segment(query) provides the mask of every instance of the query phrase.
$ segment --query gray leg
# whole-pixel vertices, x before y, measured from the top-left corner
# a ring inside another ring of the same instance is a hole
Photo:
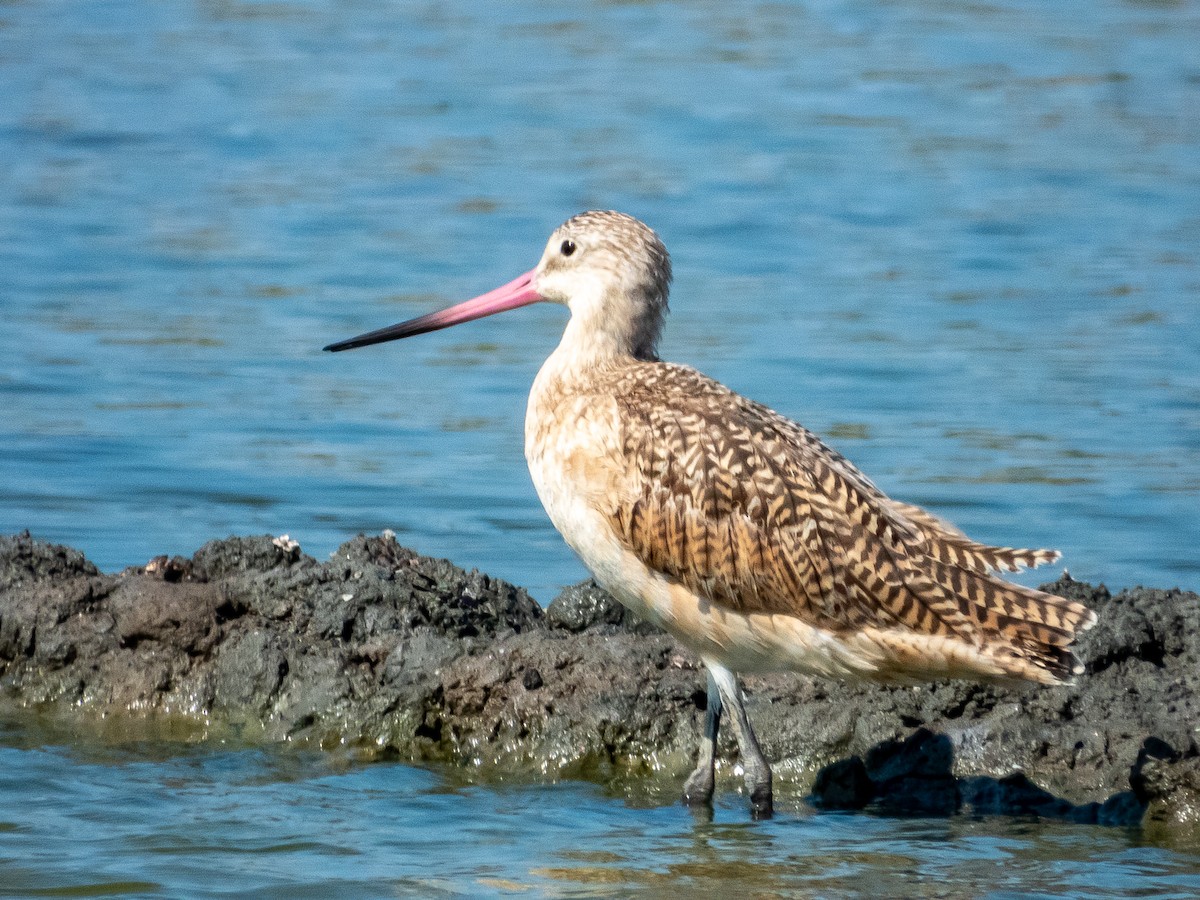
[[[750,795],[752,815],[757,818],[771,817],[773,805],[771,769],[760,748],[744,707],[741,689],[735,675],[724,667],[708,664],[710,677],[717,686],[723,706],[729,710],[738,744],[747,788]]]
[[[689,806],[705,805],[711,804],[715,783],[715,750],[722,710],[722,699],[716,683],[710,670],[707,676],[707,703],[704,732],[697,765],[685,783],[682,801]]]

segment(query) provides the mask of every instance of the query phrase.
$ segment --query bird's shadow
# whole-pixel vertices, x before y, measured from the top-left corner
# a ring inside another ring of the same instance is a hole
[[[817,774],[809,800],[819,809],[850,811],[870,808],[888,815],[949,816],[965,811],[978,815],[1005,815],[1028,816],[1087,824],[1136,825],[1141,821],[1146,806],[1130,791],[1118,792],[1102,802],[1075,804],[1036,785],[1021,771],[1003,777],[954,775],[954,749],[949,737],[921,727],[906,739],[882,741],[871,748],[864,757],[852,756],[823,767]]]

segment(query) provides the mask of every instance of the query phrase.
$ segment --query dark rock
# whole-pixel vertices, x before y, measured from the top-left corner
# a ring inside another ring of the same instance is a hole
[[[548,626],[574,633],[579,633],[589,629],[607,626],[629,630],[642,634],[662,633],[659,628],[638,618],[593,581],[589,580],[565,588],[546,608],[546,618]]]
[[[274,633],[256,630],[239,634],[226,642],[217,654],[214,664],[213,709],[242,716],[248,713],[260,716],[268,712],[269,705],[276,695],[289,671],[289,663]]]
[[[1194,840],[1200,838],[1200,755],[1191,748],[1188,753],[1180,753],[1162,741],[1151,738],[1144,743],[1130,779],[1134,795],[1145,811],[1144,820],[1148,830],[1155,834],[1185,834]]]
[[[226,723],[247,739],[358,747],[362,753],[466,763],[484,772],[609,778],[653,770],[683,779],[694,763],[703,716],[704,676],[699,663],[662,632],[638,622],[591,582],[569,588],[543,612],[525,591],[496,579],[414,554],[387,535],[353,538],[320,564],[286,539],[266,536],[210,542],[188,560],[159,558],[145,568],[104,576],[77,551],[36,541],[27,534],[0,538],[0,696],[20,706],[47,706],[85,722],[123,714],[149,720]],[[957,809],[1128,825],[1141,817],[1167,831],[1191,829],[1200,809],[1200,599],[1195,594],[1139,588],[1115,594],[1064,578],[1047,588],[1082,600],[1097,610],[1100,621],[1077,645],[1087,671],[1076,684],[1049,688],[939,682],[912,688],[840,683],[791,674],[745,678],[747,707],[780,786],[812,784],[814,804],[851,810],[867,804],[895,813],[947,814]],[[734,741],[722,730],[722,788],[736,788]]]
[[[1041,589],[1050,593],[1083,603],[1094,609],[1102,607],[1112,595],[1104,585],[1095,586],[1074,580],[1065,570],[1057,581],[1043,585]]]
[[[543,612],[524,591],[476,572],[466,573],[444,561],[421,559],[386,536],[349,541],[324,566],[301,554],[292,542],[267,536],[207,543],[187,565],[173,566],[181,577],[169,580],[153,567],[106,577],[77,553],[19,536],[0,539],[0,674],[5,694],[24,703],[62,703],[106,715],[122,710],[144,716],[210,713],[272,741],[299,736],[314,742],[366,742],[409,749],[402,724],[423,713],[398,704],[427,700],[442,666],[467,652],[479,652],[497,637],[539,625]],[[394,742],[377,743],[383,733]]]
[[[1156,737],[1149,737],[1143,741],[1130,775],[1130,785],[1137,799],[1144,804],[1149,803],[1152,796],[1158,796],[1158,789],[1147,782],[1147,774],[1152,780],[1158,768],[1153,763],[1160,762],[1172,763],[1180,761],[1182,755],[1164,740]]]
[[[11,536],[0,536],[0,590],[6,590],[26,584],[54,580],[60,580],[100,575],[99,570],[78,551],[71,548],[34,540],[28,530]]]
[[[150,560],[142,570],[143,574],[157,577],[169,582],[175,582],[192,579],[192,561],[179,556],[171,557],[160,555]]]
[[[408,684],[435,676],[441,667],[462,653],[461,645],[456,641],[428,627],[419,627],[410,635],[401,640],[384,645],[391,648],[384,660],[384,682],[393,685]]]
[[[253,571],[266,571],[278,566],[291,564],[300,558],[298,546],[291,546],[286,539],[278,539],[268,535],[247,538],[233,537],[209,542],[198,550],[191,561],[192,575],[197,581],[215,581],[232,574]]]

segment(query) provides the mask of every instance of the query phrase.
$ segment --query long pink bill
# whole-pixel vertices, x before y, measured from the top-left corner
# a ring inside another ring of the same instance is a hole
[[[535,270],[531,270],[505,285],[465,302],[397,324],[363,334],[353,338],[328,345],[323,350],[336,352],[403,338],[449,327],[464,322],[488,316],[543,300],[537,290]]]

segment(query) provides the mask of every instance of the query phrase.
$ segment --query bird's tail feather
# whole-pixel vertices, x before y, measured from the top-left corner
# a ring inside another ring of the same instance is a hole
[[[971,623],[977,641],[1011,676],[1054,683],[1064,681],[1084,670],[1069,648],[1078,635],[1093,626],[1097,617],[1091,609],[1078,602],[1005,581],[994,575],[951,565],[935,559],[926,563],[925,574],[936,587],[937,603],[955,603],[954,611]]]

